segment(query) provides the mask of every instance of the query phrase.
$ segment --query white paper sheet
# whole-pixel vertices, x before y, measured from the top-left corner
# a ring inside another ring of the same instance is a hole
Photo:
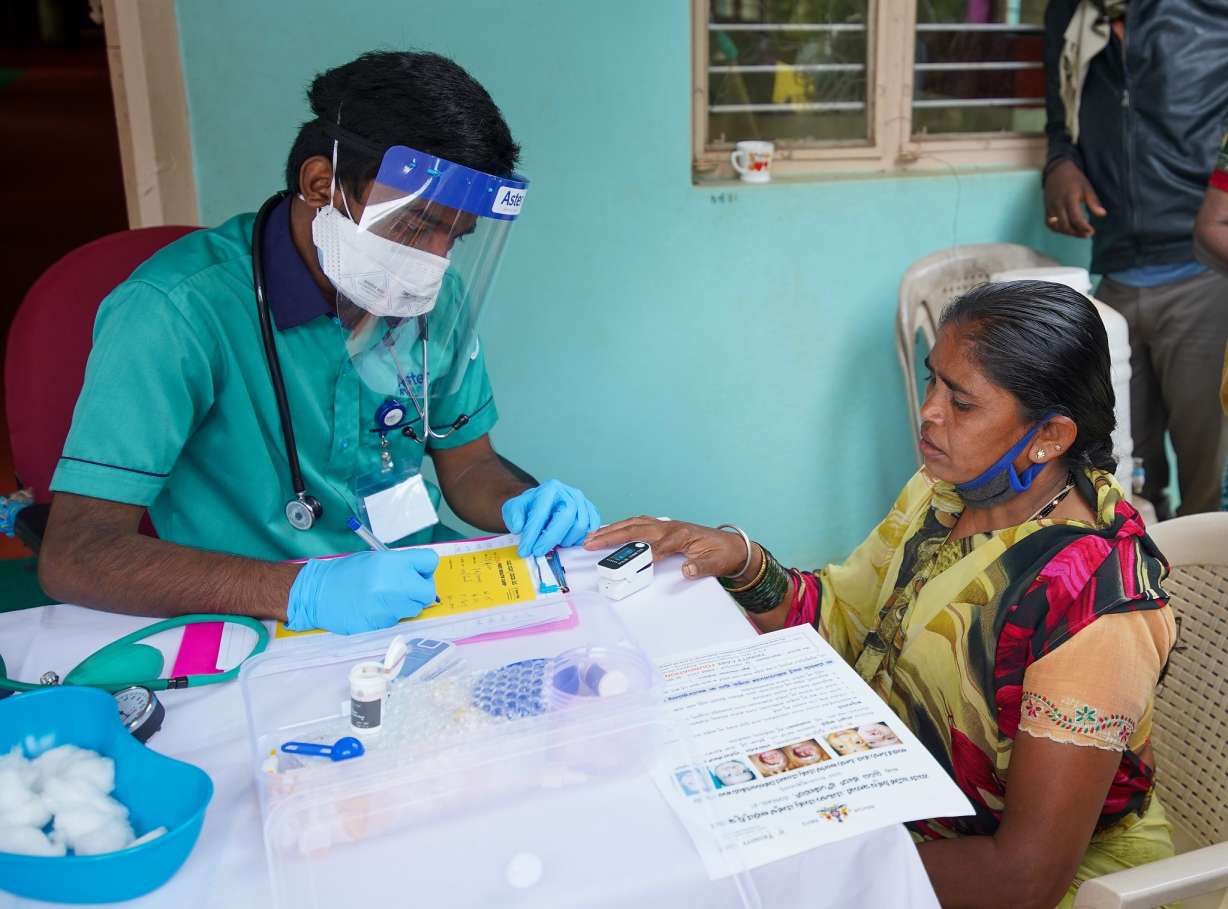
[[[905,821],[972,814],[971,804],[927,750],[813,628],[807,625],[657,661],[666,681],[666,704],[689,727],[698,764],[663,766],[654,774],[657,784],[687,827],[713,878],[729,873],[731,866],[725,850],[741,853],[734,865],[753,868],[821,845]]]

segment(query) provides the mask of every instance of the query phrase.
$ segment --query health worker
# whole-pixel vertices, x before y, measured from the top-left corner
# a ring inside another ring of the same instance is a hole
[[[597,511],[582,493],[555,480],[540,484],[496,452],[489,437],[498,415],[476,326],[529,186],[514,170],[519,150],[494,100],[458,64],[434,53],[371,52],[316,77],[307,94],[314,117],[300,128],[286,164],[286,188],[253,213],[187,235],[158,252],[103,301],[75,417],[51,486],[55,494],[40,560],[40,581],[53,598],[101,609],[152,616],[220,612],[283,620],[292,629],[353,633],[389,626],[434,602],[437,557],[431,550],[384,551],[380,549],[456,538],[436,517],[441,497],[461,519],[488,531],[520,533],[522,556],[575,544],[600,524]],[[365,547],[354,530],[367,531],[373,550],[331,560],[321,557]],[[433,461],[438,487],[420,474],[425,456]],[[147,511],[157,537],[139,531]]]

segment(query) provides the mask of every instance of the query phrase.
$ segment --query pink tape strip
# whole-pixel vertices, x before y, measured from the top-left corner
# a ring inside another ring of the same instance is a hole
[[[173,676],[211,674],[221,672],[216,663],[219,655],[224,624],[220,622],[209,622],[185,626],[179,650],[171,674]]]

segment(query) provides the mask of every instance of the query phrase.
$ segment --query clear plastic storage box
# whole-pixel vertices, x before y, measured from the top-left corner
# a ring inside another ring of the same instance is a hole
[[[648,773],[653,767],[686,765],[689,746],[662,703],[660,677],[603,600],[583,595],[573,598],[580,620],[572,629],[458,645],[458,665],[431,681],[400,680],[391,688],[379,734],[361,736],[366,754],[350,760],[288,756],[279,747],[289,740],[331,743],[350,731],[348,671],[358,662],[381,659],[394,633],[421,634],[413,626],[352,638],[323,636],[317,641],[296,640],[249,661],[241,672],[274,901],[278,907],[333,907],[364,904],[460,907],[754,907],[760,902],[735,853],[724,852],[729,874],[713,881],[682,822],[665,801]],[[710,810],[698,799],[694,811]]]

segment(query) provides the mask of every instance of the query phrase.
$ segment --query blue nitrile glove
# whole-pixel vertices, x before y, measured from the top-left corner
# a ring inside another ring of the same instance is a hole
[[[502,515],[508,530],[521,536],[518,552],[521,557],[542,556],[559,546],[575,546],[588,534],[600,526],[600,516],[596,508],[579,490],[553,479],[506,501],[502,508]]]
[[[288,598],[286,627],[293,632],[320,629],[341,634],[351,634],[390,627],[403,619],[415,617],[437,598],[433,575],[439,563],[439,555],[430,549],[362,552],[339,558],[310,560],[302,567],[293,584]]]

